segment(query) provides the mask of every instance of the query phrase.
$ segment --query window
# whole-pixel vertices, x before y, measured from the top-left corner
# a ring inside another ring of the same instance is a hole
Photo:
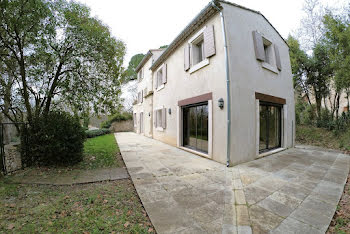
[[[184,49],[184,70],[187,71],[189,70],[190,73],[194,72],[205,66],[209,64],[209,58],[216,54],[215,42],[214,29],[213,25],[209,26],[206,26],[200,30],[194,35],[190,38],[187,44]]]
[[[135,112],[133,118],[134,123],[134,127],[138,126],[137,125],[137,115]]]
[[[204,44],[203,35],[198,38],[192,44],[192,51],[190,53],[192,52],[192,66],[199,63],[205,59],[204,54]]]
[[[208,120],[209,116],[208,111],[208,102],[199,104],[191,105],[183,107],[183,146],[192,149],[206,153],[208,153],[208,142],[209,138],[208,129]]]
[[[166,108],[160,108],[162,109],[158,109],[154,111],[154,124],[156,128],[156,129],[160,130],[158,129],[165,129],[166,127]]]
[[[256,31],[253,31],[253,38],[255,54],[257,60],[261,62],[261,66],[266,69],[278,74],[278,71],[282,71],[281,60],[278,45],[274,44],[269,40]]]
[[[158,69],[156,76],[157,81],[156,84],[157,82],[157,87],[155,88],[159,88],[163,83],[162,81],[163,73],[161,68],[159,71]]]
[[[272,65],[272,43],[265,38],[263,38],[264,53],[265,55],[265,62],[271,65]]]

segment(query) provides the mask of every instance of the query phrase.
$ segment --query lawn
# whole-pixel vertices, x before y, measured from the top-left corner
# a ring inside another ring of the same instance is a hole
[[[39,233],[43,232],[54,233],[121,233],[143,233],[154,232],[154,229],[146,213],[130,179],[126,179],[109,182],[94,183],[90,184],[66,186],[9,184],[12,176],[0,177],[0,233]],[[87,139],[84,145],[84,160],[76,166],[64,168],[30,168],[16,176],[28,176],[33,175],[48,176],[59,176],[66,175],[77,170],[88,170],[92,169],[125,166],[113,134]]]
[[[346,132],[338,134],[334,134],[336,133],[325,129],[312,127],[313,126],[297,126],[296,133],[296,140],[298,144],[304,144],[339,150],[344,151],[344,153],[350,153],[350,130]],[[347,182],[345,186],[343,194],[340,200],[335,214],[328,229],[327,233],[336,233],[343,234],[350,233],[350,175],[349,173]]]
[[[107,134],[109,135],[98,136],[100,137],[91,138],[87,139],[84,144],[84,157],[83,161],[76,166],[77,168],[82,169],[92,169],[110,167],[121,167],[125,165],[120,154],[118,146],[115,139],[114,134]]]
[[[140,201],[131,181],[132,180],[121,180],[110,182],[70,186],[24,185],[16,185],[6,184],[0,178],[0,233],[40,233],[44,232],[55,233],[110,233],[115,232],[138,233],[143,233],[154,232],[153,227]]]

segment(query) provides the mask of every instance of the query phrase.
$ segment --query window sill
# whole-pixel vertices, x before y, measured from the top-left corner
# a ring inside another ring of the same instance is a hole
[[[156,127],[156,130],[162,132],[165,130],[161,127]]]
[[[159,91],[165,87],[165,85],[163,84],[157,88],[156,91]]]
[[[279,73],[277,68],[268,63],[264,62],[262,62],[262,67],[276,74],[277,74]]]
[[[209,58],[205,59],[202,61],[194,65],[190,68],[189,73],[191,74],[200,69],[208,65],[209,65],[209,59],[207,59]]]

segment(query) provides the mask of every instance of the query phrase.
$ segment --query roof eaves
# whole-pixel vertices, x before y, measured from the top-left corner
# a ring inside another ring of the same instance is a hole
[[[150,70],[154,71],[155,70],[161,65],[161,63],[165,61],[179,45],[181,45],[190,34],[197,29],[205,22],[215,14],[217,13],[217,11],[213,6],[213,1],[212,1],[203,9],[202,9],[200,13],[183,29],[177,37],[173,40],[162,54],[153,64],[150,68]]]
[[[151,50],[149,50],[141,61],[137,66],[135,70],[137,72],[142,68],[147,61],[151,58],[152,54]]]

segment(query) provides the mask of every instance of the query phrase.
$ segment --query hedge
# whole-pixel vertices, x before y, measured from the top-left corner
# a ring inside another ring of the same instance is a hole
[[[103,135],[109,134],[111,131],[109,129],[103,128],[102,129],[90,130],[85,131],[87,138],[92,138]]]

